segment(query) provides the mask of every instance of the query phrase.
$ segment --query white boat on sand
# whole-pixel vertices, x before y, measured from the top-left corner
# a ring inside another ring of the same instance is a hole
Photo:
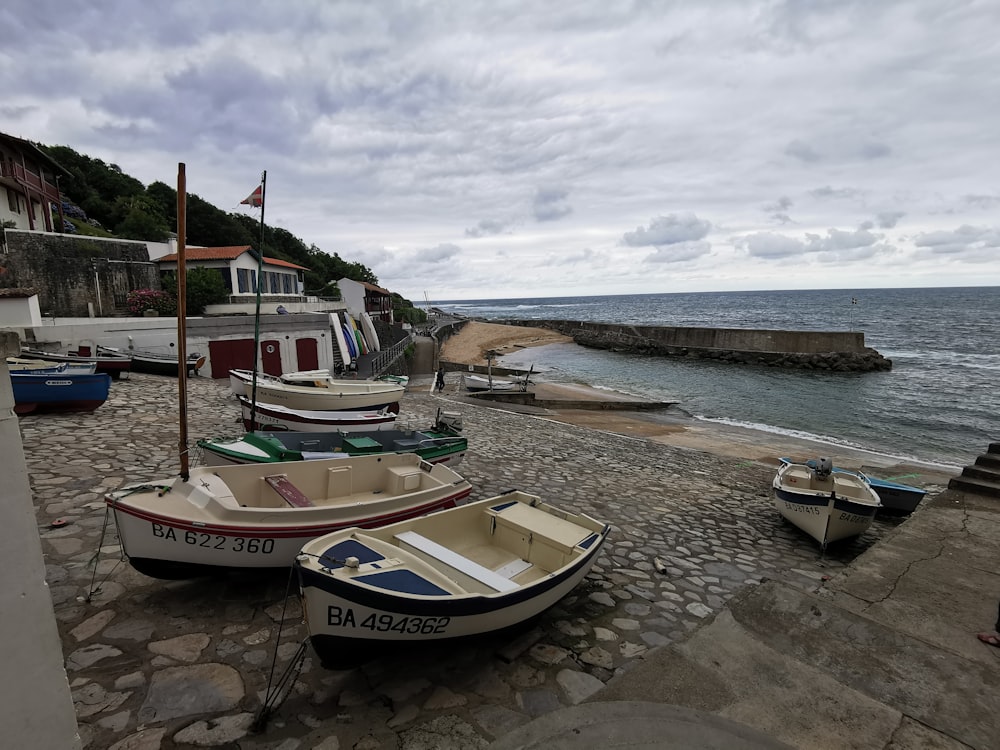
[[[107,494],[106,501],[114,515],[123,551],[135,569],[150,576],[165,578],[182,578],[207,574],[219,568],[269,568],[290,566],[306,541],[343,528],[383,525],[454,506],[469,495],[472,485],[447,466],[427,464],[414,454],[387,454],[326,460],[191,468],[188,481],[175,477],[127,487]]]
[[[830,458],[820,458],[810,464],[787,463],[780,466],[772,482],[776,507],[783,517],[818,541],[824,550],[828,543],[862,534],[870,527],[881,504],[878,495],[864,478],[852,473],[834,472]]]
[[[392,428],[398,415],[388,408],[338,411],[330,410],[296,410],[273,404],[257,403],[254,418],[250,418],[253,405],[250,399],[244,396],[238,396],[241,406],[243,423],[245,430],[283,430],[313,432],[327,432],[333,430],[345,430],[355,432]]]
[[[521,383],[496,378],[473,375],[463,374],[463,383],[467,391],[481,392],[479,391],[510,391],[523,390]]]
[[[395,644],[416,645],[430,641],[478,635],[527,625],[577,586],[592,566],[611,528],[585,515],[566,512],[541,502],[539,497],[514,491],[439,513],[370,530],[346,529],[306,543],[296,561],[310,641],[326,667],[354,663]]]

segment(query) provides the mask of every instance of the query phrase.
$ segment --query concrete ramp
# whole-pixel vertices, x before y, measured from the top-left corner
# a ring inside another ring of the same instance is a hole
[[[734,599],[728,608],[682,643],[651,652],[643,661],[593,696],[594,701],[639,700],[655,701],[708,711],[755,728],[778,740],[800,748],[966,747],[995,749],[1000,730],[997,666],[948,652],[786,584],[768,582]]]

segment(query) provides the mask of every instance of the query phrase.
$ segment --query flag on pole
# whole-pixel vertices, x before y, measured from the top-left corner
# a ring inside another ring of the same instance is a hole
[[[263,189],[262,185],[258,185],[252,193],[246,198],[239,203],[244,204],[254,207],[261,207],[263,204]]]

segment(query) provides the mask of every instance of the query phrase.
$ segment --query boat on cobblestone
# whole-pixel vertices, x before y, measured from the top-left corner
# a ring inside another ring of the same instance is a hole
[[[468,440],[460,432],[460,417],[439,411],[437,422],[423,430],[403,429],[384,429],[355,432],[332,431],[326,432],[259,431],[245,433],[242,437],[202,439],[196,444],[202,449],[204,462],[213,465],[311,460],[396,452],[412,452],[430,463],[446,463],[453,468],[460,463],[468,448]],[[458,418],[458,427],[453,423],[452,418]]]
[[[912,513],[917,507],[926,494],[926,490],[916,487],[888,480],[877,478],[863,472],[834,467],[833,472],[855,474],[867,481],[878,496],[882,506],[882,510],[897,514],[905,514]],[[778,460],[784,463],[793,463],[792,459],[783,457]],[[811,465],[815,460],[807,460],[804,464]]]
[[[823,549],[830,543],[862,534],[870,527],[881,504],[879,497],[866,480],[854,473],[834,472],[831,459],[824,457],[807,464],[783,463],[772,481],[776,508],[783,517],[818,541]]]
[[[177,477],[128,486],[107,494],[105,500],[114,516],[122,549],[135,570],[154,577],[173,579],[206,575],[224,568],[277,568],[290,566],[305,542],[344,528],[379,526],[453,507],[471,493],[471,484],[447,466],[428,464],[413,453],[350,457],[342,459],[200,467],[191,469],[188,480]]]
[[[60,372],[53,373],[22,371],[9,372],[15,405],[14,412],[19,415],[37,412],[94,411],[107,401],[111,386],[111,377],[105,373],[89,373],[85,374]]]
[[[397,414],[387,408],[380,409],[339,411],[329,410],[298,410],[272,404],[257,403],[255,409],[250,399],[244,396],[237,396],[241,405],[243,425],[247,431],[260,430],[274,431],[281,430],[310,432],[347,431],[353,432],[392,429],[397,418]]]
[[[416,646],[425,642],[474,636],[526,626],[574,589],[590,571],[611,527],[585,515],[567,512],[542,502],[538,496],[513,491],[432,515],[370,529],[345,529],[308,542],[295,562],[310,641],[325,666],[334,668],[364,659],[394,645]]]
[[[52,352],[34,348],[21,348],[21,357],[60,363],[78,364],[84,362],[94,364],[96,372],[108,374],[112,379],[117,380],[131,371],[132,363],[132,356],[113,350],[102,351],[103,347],[97,347],[98,351],[95,355],[89,346],[80,346],[76,349],[63,352]]]
[[[387,407],[398,412],[398,403],[404,392],[403,386],[390,382],[362,380],[316,380],[310,385],[297,385],[284,382],[281,378],[257,373],[257,402],[283,406],[290,409],[309,410],[336,410],[377,409]],[[252,395],[254,374],[251,370],[229,370],[231,391],[237,395]]]

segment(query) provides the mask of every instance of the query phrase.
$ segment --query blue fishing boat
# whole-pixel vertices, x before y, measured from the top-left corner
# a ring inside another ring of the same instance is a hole
[[[10,376],[15,404],[14,412],[18,414],[26,414],[39,411],[93,411],[105,402],[109,394],[111,383],[111,377],[105,373],[90,374],[11,372]]]

